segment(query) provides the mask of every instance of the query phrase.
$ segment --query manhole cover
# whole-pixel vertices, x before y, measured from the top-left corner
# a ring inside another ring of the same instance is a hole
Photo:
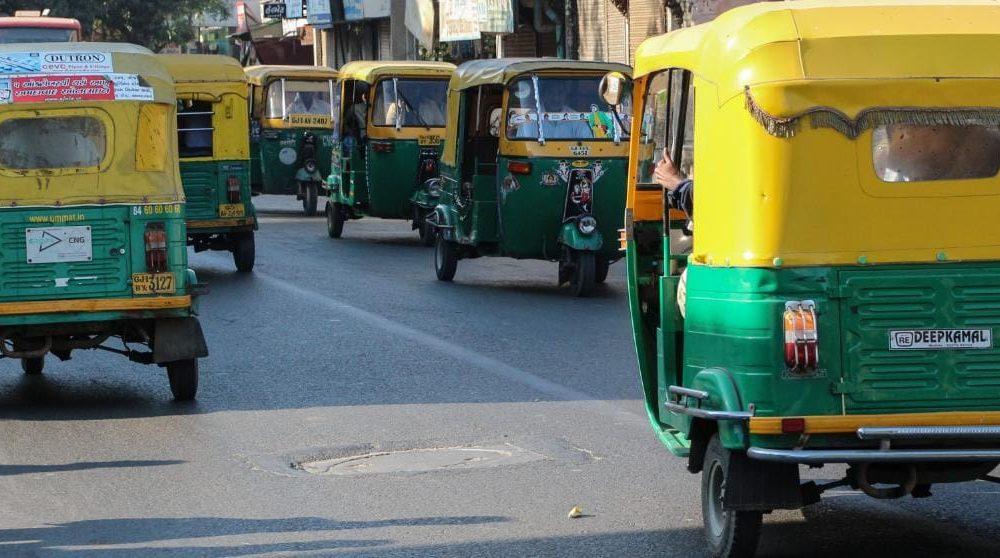
[[[319,475],[339,475],[344,476],[395,473],[408,473],[462,469],[485,468],[521,464],[544,459],[543,455],[511,445],[426,448],[422,449],[407,449],[391,451],[377,451],[351,456],[314,460],[301,462],[297,467],[306,472]]]

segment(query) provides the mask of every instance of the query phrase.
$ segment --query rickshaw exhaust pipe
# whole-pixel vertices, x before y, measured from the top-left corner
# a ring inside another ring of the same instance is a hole
[[[896,499],[912,494],[917,484],[918,478],[916,465],[912,464],[903,465],[906,476],[905,480],[896,486],[883,488],[874,486],[880,481],[871,481],[871,463],[861,463],[856,469],[852,467],[856,487],[870,497],[883,500]]]

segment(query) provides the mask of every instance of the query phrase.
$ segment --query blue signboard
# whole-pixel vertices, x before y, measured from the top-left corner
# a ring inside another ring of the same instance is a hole
[[[348,21],[354,21],[364,19],[364,0],[343,0],[344,15],[344,19]]]
[[[316,28],[328,28],[333,26],[332,13],[330,0],[307,0],[307,20],[310,25]]]

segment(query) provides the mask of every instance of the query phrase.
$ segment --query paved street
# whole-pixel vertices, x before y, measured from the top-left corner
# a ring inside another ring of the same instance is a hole
[[[343,240],[328,239],[322,218],[304,219],[293,199],[257,198],[262,214],[256,273],[237,275],[228,252],[191,255],[191,265],[211,290],[200,309],[212,356],[201,361],[201,389],[196,404],[173,404],[164,372],[107,354],[81,353],[65,364],[50,359],[42,378],[24,377],[17,362],[4,362],[0,379],[0,543],[1,556],[320,555],[417,556],[700,556],[702,552],[699,482],[655,440],[642,411],[621,264],[614,266],[607,285],[591,300],[574,299],[555,285],[556,264],[496,259],[461,261],[454,285],[435,281],[431,249],[421,247],[406,223],[369,219],[347,223]],[[934,499],[881,502],[842,489],[807,511],[776,513],[767,518],[760,549],[761,556],[989,555],[1000,538],[1000,486],[982,482],[934,488]],[[398,451],[370,463],[343,458]],[[566,518],[573,505],[583,508],[583,518]]]

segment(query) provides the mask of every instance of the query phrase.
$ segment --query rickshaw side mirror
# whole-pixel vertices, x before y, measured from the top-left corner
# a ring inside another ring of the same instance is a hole
[[[612,106],[618,106],[626,96],[629,82],[627,77],[619,72],[608,72],[602,79],[599,85],[599,91],[600,95],[605,102]]]
[[[489,121],[489,132],[492,137],[499,137],[500,133],[501,120],[502,116],[502,108],[496,108],[491,111]]]

